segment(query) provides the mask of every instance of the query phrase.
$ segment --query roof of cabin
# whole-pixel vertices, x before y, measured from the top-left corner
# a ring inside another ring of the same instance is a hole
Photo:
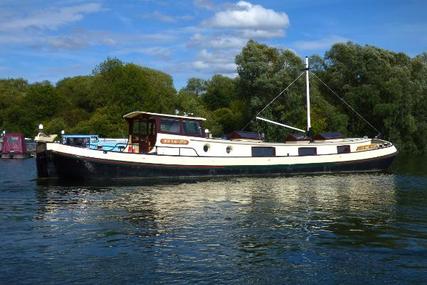
[[[24,134],[22,133],[6,133],[4,136],[4,138],[11,137],[19,137],[23,139],[25,139],[24,136]]]
[[[141,115],[155,116],[162,117],[173,118],[188,119],[192,120],[205,121],[206,119],[201,117],[197,117],[183,116],[166,114],[156,113],[140,111],[135,111],[124,115],[123,118],[130,119],[134,118]]]
[[[343,135],[339,132],[327,132],[325,133],[321,133],[315,136],[314,137],[315,140],[322,140],[335,139],[339,139],[343,138]]]
[[[229,138],[234,139],[247,139],[258,140],[262,140],[262,136],[258,133],[254,132],[236,131],[232,131],[228,136]]]

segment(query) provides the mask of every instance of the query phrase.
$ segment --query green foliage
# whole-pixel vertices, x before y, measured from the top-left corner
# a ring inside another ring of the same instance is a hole
[[[109,106],[107,107],[98,108],[92,115],[89,120],[85,121],[80,121],[75,127],[71,129],[71,133],[86,133],[97,134],[103,137],[126,137],[127,133],[126,125],[118,112],[117,114],[118,108],[115,106]]]
[[[5,79],[0,81],[0,126],[1,130],[16,131],[20,129],[16,124],[17,121],[15,120],[18,116],[17,111],[19,114],[23,114],[20,109],[19,106],[27,92],[29,87],[27,81],[20,79]]]
[[[66,78],[58,82],[56,86],[57,91],[63,98],[68,107],[81,109],[89,113],[94,112],[95,108],[92,91],[94,86],[94,80],[92,76],[77,76],[70,78]]]
[[[93,100],[96,107],[102,107],[106,105],[113,105],[117,107],[117,111],[122,114],[137,110],[150,110],[154,112],[173,112],[175,91],[171,76],[162,72],[132,64],[124,64],[120,61],[116,59],[108,59],[97,67],[94,72]]]
[[[43,123],[47,132],[57,133],[64,129],[67,133],[95,133],[109,137],[124,137],[127,133],[127,127],[122,117],[126,113],[137,110],[174,114],[177,109],[180,114],[190,114],[207,118],[205,126],[217,137],[248,126],[244,129],[266,133],[267,140],[283,141],[289,130],[254,120],[255,115],[302,73],[304,61],[293,52],[264,45],[251,40],[236,57],[238,77],[233,79],[220,75],[215,75],[207,80],[190,77],[186,86],[177,93],[174,88],[171,76],[159,71],[109,58],[94,68],[92,75],[64,78],[54,86],[48,82],[30,83],[22,79],[0,79],[0,129],[24,132],[26,136],[34,136],[38,123]],[[334,45],[324,56],[314,55],[310,57],[311,70],[379,130],[383,136],[398,145],[400,151],[418,153],[427,151],[427,52],[412,58],[402,53],[397,53],[371,46],[362,46],[350,42]],[[349,136],[378,135],[367,124],[354,114],[322,84],[313,75],[310,82],[312,127],[314,132],[339,131]],[[260,116],[304,129],[306,125],[305,82],[304,75],[270,106],[261,112]]]
[[[236,57],[239,75],[239,89],[243,100],[247,102],[248,109],[246,115],[247,120],[253,119],[257,113],[300,75],[304,66],[302,60],[295,54],[288,50],[282,50],[257,43],[249,40],[247,46],[243,48],[242,53]],[[259,114],[260,116],[304,129],[306,128],[305,81],[301,79],[294,84],[275,102]],[[311,84],[312,122],[312,127],[315,132],[321,132],[333,127],[337,130],[346,130],[346,116],[336,114],[337,110],[325,100],[318,89],[318,84]],[[282,141],[289,130],[284,129],[264,123],[252,121],[250,128],[266,134],[267,139]],[[318,56],[312,56],[314,68],[318,72],[323,72],[325,64],[322,59]]]
[[[205,93],[201,96],[205,104],[209,110],[214,110],[225,107],[229,106],[236,96],[236,87],[235,80],[221,75],[214,75],[211,80],[207,81],[207,88]]]
[[[427,64],[425,54],[412,59],[403,53],[396,53],[371,46],[362,46],[351,43],[336,44],[326,53],[325,60],[327,68],[321,75],[323,79],[369,121],[376,126],[384,137],[389,139],[398,145],[401,151],[415,152],[422,151],[427,140],[418,138],[419,133],[424,131],[423,123],[426,119],[425,104],[427,77]],[[356,117],[351,117],[348,128],[351,133],[358,134],[376,135],[375,131],[371,130],[365,123]],[[347,111],[345,106],[340,105],[340,112]],[[331,100],[334,104],[339,101]]]
[[[186,92],[192,93],[198,96],[199,96],[205,93],[207,88],[207,84],[206,80],[201,79],[197,78],[190,78],[187,82],[186,88],[185,86],[182,90],[183,91],[188,91]]]

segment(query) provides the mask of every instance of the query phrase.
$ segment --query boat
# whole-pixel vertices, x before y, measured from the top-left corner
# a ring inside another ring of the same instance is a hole
[[[5,133],[2,138],[1,153],[1,158],[4,159],[16,159],[29,158],[31,155],[29,151],[27,151],[27,145],[26,140],[23,134],[21,133]]]
[[[109,150],[101,148],[91,148],[49,141],[49,137],[39,133],[37,149],[37,168],[39,177],[53,177],[90,180],[95,179],[175,179],[201,177],[281,175],[368,172],[386,171],[397,154],[397,149],[391,142],[377,138],[344,138],[338,133],[329,133],[312,135],[310,116],[309,72],[308,59],[306,59],[307,103],[307,129],[304,130],[258,116],[260,112],[256,115],[256,119],[301,132],[297,135],[289,135],[284,142],[265,142],[262,134],[240,131],[233,132],[226,138],[212,138],[209,132],[202,126],[206,119],[201,117],[174,115],[140,111],[134,111],[123,116],[128,125],[128,138],[125,146],[119,149]]]
[[[111,151],[122,151],[127,145],[127,138],[102,138],[97,135],[93,134],[86,135],[82,134],[68,134],[66,135],[64,134],[61,136],[62,140],[62,144],[66,145],[82,147],[92,149],[99,149]]]

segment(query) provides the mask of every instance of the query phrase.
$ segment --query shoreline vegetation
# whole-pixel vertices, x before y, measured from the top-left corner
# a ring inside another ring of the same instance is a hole
[[[69,133],[85,133],[98,134],[105,137],[125,137],[128,129],[121,115],[137,110],[175,114],[174,110],[207,118],[206,127],[217,137],[248,126],[245,130],[262,132],[270,141],[282,141],[290,131],[254,120],[255,114],[277,95],[300,74],[304,67],[303,59],[291,51],[267,46],[250,40],[236,57],[237,77],[233,79],[220,75],[215,75],[207,80],[196,78],[189,79],[186,86],[179,91],[175,90],[171,76],[163,72],[110,58],[96,66],[91,75],[65,78],[53,85],[49,81],[29,83],[24,79],[0,79],[0,129],[9,132],[23,132],[26,136],[34,137],[38,123],[43,123],[47,133],[59,133],[62,129]],[[380,131],[382,137],[393,142],[401,152],[417,154],[427,152],[427,52],[414,57],[368,45],[363,46],[349,42],[334,45],[323,57],[316,55],[310,56],[310,66],[312,71]],[[348,136],[377,136],[378,132],[374,131],[317,80],[313,78],[310,83],[313,132],[339,131]],[[263,117],[299,127],[306,125],[305,106],[305,82],[301,78],[273,104],[262,113]]]

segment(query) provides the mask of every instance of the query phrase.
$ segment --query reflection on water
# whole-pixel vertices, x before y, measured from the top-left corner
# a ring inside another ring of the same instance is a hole
[[[331,283],[351,283],[420,282],[427,279],[427,177],[390,174],[363,174],[359,175],[333,175],[280,178],[243,178],[170,185],[96,187],[89,186],[39,185],[30,179],[18,184],[9,184],[0,191],[0,252],[3,262],[0,268],[0,281],[14,281],[18,283],[62,282],[89,283],[291,283],[316,284],[320,282]]]

